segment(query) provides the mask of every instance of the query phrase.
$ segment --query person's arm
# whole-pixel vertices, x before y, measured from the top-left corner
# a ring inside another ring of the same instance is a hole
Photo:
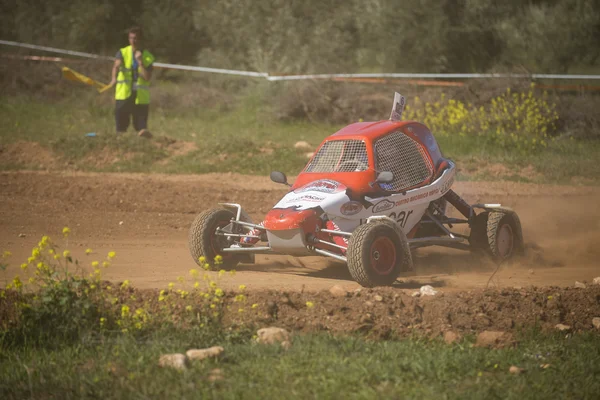
[[[114,62],[112,70],[111,81],[109,85],[112,86],[116,84],[117,76],[118,71],[122,63],[122,60],[118,58]]]
[[[151,78],[152,74],[152,70],[144,67],[143,62],[142,55],[142,51],[138,50],[136,50],[135,54],[135,58],[138,64],[138,71],[145,80],[149,81]]]

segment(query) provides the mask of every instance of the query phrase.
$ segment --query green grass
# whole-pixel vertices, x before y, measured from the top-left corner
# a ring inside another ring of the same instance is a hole
[[[472,341],[468,339],[453,345],[416,338],[375,342],[352,336],[334,337],[324,334],[315,334],[295,337],[293,346],[287,351],[278,346],[264,346],[253,343],[250,338],[224,338],[220,341],[192,332],[166,332],[138,342],[128,336],[69,345],[52,350],[30,347],[5,351],[0,357],[0,396],[5,399],[22,398],[183,398],[353,398],[440,398],[459,399],[596,398],[600,390],[600,337],[596,334],[582,334],[566,338],[562,335],[525,334],[516,348],[493,350],[472,347]],[[226,356],[219,360],[193,362],[187,371],[163,369],[156,364],[161,354],[215,345],[224,345]],[[213,383],[206,379],[216,367],[222,371],[224,379]],[[525,373],[518,375],[509,374],[511,364],[527,369]],[[545,370],[540,364],[551,364]]]
[[[109,97],[101,97],[90,91],[81,91],[77,99],[70,98],[52,102],[31,97],[0,98],[0,145],[19,141],[36,142],[52,151],[63,166],[66,162],[82,170],[101,171],[184,173],[232,172],[266,175],[272,170],[280,170],[290,175],[298,173],[307,161],[303,151],[293,149],[294,143],[303,139],[315,147],[327,136],[340,129],[343,125],[316,124],[305,122],[283,122],[276,119],[270,109],[258,95],[247,95],[223,112],[217,104],[213,107],[187,106],[181,109],[175,107],[163,108],[152,106],[149,126],[156,138],[150,141],[138,138],[132,130],[124,137],[117,138],[114,133],[112,104]],[[488,170],[497,164],[504,164],[507,169],[499,178],[503,179],[541,183],[563,183],[584,182],[590,184],[600,184],[596,163],[600,155],[600,143],[596,141],[558,141],[539,151],[521,152],[498,147],[484,137],[437,136],[437,138],[446,157],[454,159],[462,172],[458,179],[469,180],[499,179]],[[196,144],[187,153],[178,155],[169,144],[172,140]],[[6,163],[0,163],[0,169],[39,168],[38,163]],[[97,132],[98,138],[84,137],[88,132]],[[533,168],[533,173],[521,173],[524,168]],[[101,157],[108,151],[111,157]]]

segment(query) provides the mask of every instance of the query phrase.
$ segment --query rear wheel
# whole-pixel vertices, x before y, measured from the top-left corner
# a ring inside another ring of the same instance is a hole
[[[240,259],[238,255],[226,252],[222,252],[222,249],[230,245],[225,236],[217,236],[216,233],[217,228],[223,228],[230,224],[231,219],[235,217],[232,211],[221,209],[212,209],[203,212],[198,215],[193,222],[190,228],[188,238],[189,247],[192,257],[197,264],[203,268],[206,263],[212,268],[232,269],[239,263]],[[221,256],[222,259],[220,263],[215,260],[215,256]],[[204,257],[205,262],[199,262],[200,257]]]
[[[410,269],[412,265],[410,251],[405,234],[392,223],[384,222],[375,222],[359,226],[352,234],[348,245],[347,260],[350,273],[354,280],[365,287],[384,286],[393,285],[401,271]]]
[[[475,220],[472,226],[469,242],[474,249],[483,250],[498,262],[510,259],[523,253],[523,239],[522,230],[519,218],[517,214],[513,212],[499,211],[486,211],[476,216]]]

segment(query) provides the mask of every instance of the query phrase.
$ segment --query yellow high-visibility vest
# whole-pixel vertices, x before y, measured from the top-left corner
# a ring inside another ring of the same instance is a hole
[[[128,46],[121,49],[122,61],[117,78],[115,96],[115,100],[127,100],[131,95],[133,90],[136,90],[136,95],[135,104],[150,104],[150,91],[149,93],[150,82],[144,79],[138,69],[137,81],[133,83],[133,53],[132,46]],[[145,69],[154,62],[154,57],[148,50],[143,50],[142,57],[142,62]]]

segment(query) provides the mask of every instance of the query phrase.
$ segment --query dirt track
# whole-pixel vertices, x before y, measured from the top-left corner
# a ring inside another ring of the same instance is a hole
[[[163,287],[188,273],[195,265],[187,250],[187,229],[195,214],[222,201],[240,202],[255,220],[259,220],[285,192],[285,187],[270,182],[268,177],[251,177],[232,174],[212,174],[200,176],[181,176],[126,174],[8,172],[0,174],[0,250],[10,250],[13,254],[7,276],[11,278],[21,270],[17,266],[26,259],[43,233],[60,240],[62,226],[69,226],[72,231],[69,246],[75,257],[85,262],[102,257],[110,250],[116,251],[117,257],[112,267],[106,270],[106,278],[117,281],[128,279],[139,288]],[[502,267],[489,284],[496,287],[571,286],[577,281],[590,281],[600,273],[600,188],[506,183],[458,182],[453,188],[470,202],[500,202],[514,208],[521,216],[528,253],[524,260],[518,264]],[[317,291],[338,284],[350,290],[358,287],[351,279],[343,264],[318,257],[299,258],[257,255],[257,265],[239,265],[236,277],[228,278],[224,285],[236,286],[243,283],[251,290],[267,288],[296,291]],[[487,261],[477,261],[470,254],[452,250],[429,249],[419,251],[416,256],[417,272],[401,277],[396,287],[411,289],[426,283],[448,291],[485,287],[495,267]],[[84,251],[88,247],[94,248],[96,255],[85,256]]]

